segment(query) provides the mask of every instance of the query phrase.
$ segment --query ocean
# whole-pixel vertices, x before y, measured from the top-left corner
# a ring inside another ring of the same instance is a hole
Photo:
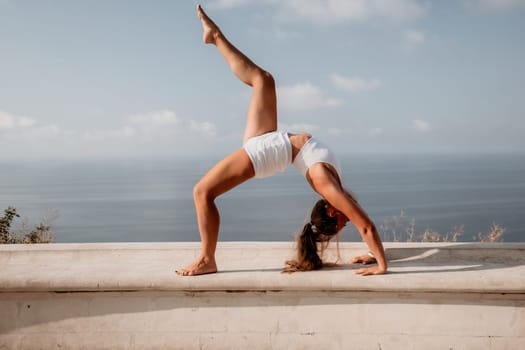
[[[205,158],[187,159],[166,157],[162,159],[132,159],[49,161],[0,161],[0,210],[12,206],[32,224],[40,222],[43,217],[53,217],[54,242],[200,241],[192,199],[192,187],[219,158]],[[377,226],[382,236],[387,232],[387,240],[392,240],[392,233],[385,229],[386,222],[391,229],[395,217],[403,216],[397,230],[399,235],[408,228],[410,221],[414,220],[415,230],[418,235],[428,228],[445,235],[456,227],[464,226],[460,241],[471,241],[480,233],[486,233],[494,223],[507,229],[503,237],[505,242],[525,242],[525,155],[508,154],[504,155],[356,155],[340,157],[345,186],[357,194],[359,201]],[[222,221],[220,236],[221,241],[291,241],[307,219],[311,207],[318,198],[304,178],[291,166],[287,171],[270,178],[251,180],[217,199]],[[357,231],[349,224],[342,234],[342,241],[360,241]]]

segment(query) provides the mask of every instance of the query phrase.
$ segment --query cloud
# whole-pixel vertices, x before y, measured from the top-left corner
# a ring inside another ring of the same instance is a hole
[[[213,140],[217,132],[217,127],[211,122],[180,118],[173,111],[165,110],[132,115],[128,117],[123,125],[113,128],[100,128],[89,130],[68,130],[53,124],[39,124],[34,119],[14,116],[4,112],[0,112],[0,148],[9,148],[21,154],[60,156],[92,155],[97,156],[116,155],[151,154],[170,154],[204,150],[206,144]]]
[[[412,124],[412,128],[417,131],[420,132],[429,132],[431,131],[431,127],[429,123],[421,120],[413,120]]]
[[[281,130],[285,130],[293,133],[296,132],[305,132],[312,133],[320,129],[318,125],[306,123],[294,123],[292,124],[278,122],[278,128]]]
[[[209,122],[200,122],[193,120],[186,120],[178,117],[174,111],[164,110],[132,115],[127,118],[128,123],[120,127],[113,129],[101,129],[84,132],[84,136],[89,139],[96,139],[100,140],[107,139],[113,139],[132,138],[142,142],[148,141],[163,142],[171,140],[170,143],[174,143],[178,139],[184,138],[190,136],[194,137],[197,136],[212,137],[216,135],[216,126]]]
[[[376,79],[368,80],[356,77],[352,78],[345,77],[337,74],[332,74],[330,78],[335,86],[339,88],[353,93],[358,92],[375,90],[383,86],[382,80]]]
[[[368,135],[372,137],[380,136],[384,134],[384,129],[382,128],[372,128],[368,130]]]
[[[404,32],[403,31],[402,39],[402,43],[404,51],[408,53],[412,53],[418,46],[422,45],[426,42],[427,38],[425,33],[421,31],[415,30],[408,30]]]
[[[290,20],[299,19],[319,23],[330,23],[356,21],[362,21],[377,17],[386,19],[390,21],[408,21],[417,19],[425,15],[428,9],[427,6],[416,0],[287,0],[280,2],[280,16]]]
[[[277,1],[275,0],[216,0],[210,3],[210,8],[215,9],[228,9],[253,5],[264,4],[274,3]]]
[[[392,21],[408,21],[420,18],[428,12],[428,6],[418,0],[279,0],[216,0],[210,4],[212,8],[221,9],[229,9],[237,7],[264,5],[274,7],[278,18],[288,21],[302,20],[315,23],[332,23],[354,21],[361,21],[379,17]]]
[[[520,8],[525,8],[525,0],[464,0],[463,3],[466,9],[470,11],[499,12],[509,11]]]
[[[348,128],[330,128],[326,131],[329,135],[338,136],[344,136],[351,135],[353,132],[353,130]]]
[[[27,128],[35,125],[36,121],[32,118],[21,116],[17,116],[0,110],[0,130],[5,129],[23,128]]]
[[[160,111],[150,112],[145,114],[141,114],[133,115],[128,118],[131,123],[137,125],[146,126],[144,127],[153,126],[162,126],[175,125],[179,123],[179,119],[173,111],[169,111],[163,110],[165,111]]]
[[[206,136],[211,137],[216,135],[217,128],[213,123],[204,121],[204,122],[197,121],[190,119],[188,120],[180,118],[172,111],[166,110],[161,111],[156,111],[143,114],[132,115],[128,119],[131,125],[125,126],[136,130],[138,134],[149,134],[153,133],[157,136],[164,134],[170,135],[177,134],[182,134],[186,135],[189,133],[195,135]]]
[[[205,136],[214,137],[217,133],[216,127],[213,123],[209,122],[198,122],[190,119],[189,124],[189,128],[191,132]]]
[[[325,133],[332,136],[345,136],[353,134],[353,130],[349,128],[339,128],[341,127],[336,128],[332,127],[325,129],[320,126],[316,124],[304,123],[293,123],[291,124],[280,122],[279,121],[278,126],[279,130],[285,130],[294,133],[298,133],[305,132],[314,134]]]
[[[276,39],[281,40],[295,39],[301,37],[302,33],[295,31],[285,30],[275,27],[277,28],[273,28],[272,32],[271,32]],[[268,31],[266,29],[266,32],[262,34],[267,36]]]
[[[283,86],[277,89],[278,99],[280,107],[284,110],[293,111],[302,111],[311,110],[328,107],[336,107],[341,105],[343,102],[337,99],[326,97],[318,87],[308,82],[301,83],[290,86]]]

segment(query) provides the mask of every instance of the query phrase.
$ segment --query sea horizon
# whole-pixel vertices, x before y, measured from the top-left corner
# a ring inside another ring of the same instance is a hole
[[[192,200],[192,188],[202,175],[225,155],[172,156],[160,155],[154,157],[148,156],[77,159],[1,160],[0,165],[3,170],[0,176],[1,209],[12,206],[32,223],[37,222],[51,210],[58,215],[52,223],[56,242],[195,241],[199,240]],[[417,234],[429,229],[444,235],[464,226],[460,241],[473,241],[479,233],[486,233],[494,223],[507,229],[503,239],[507,242],[525,242],[525,219],[522,214],[525,210],[525,153],[415,154],[396,154],[348,154],[340,156],[345,186],[357,194],[360,202],[375,223],[380,233],[389,232],[385,228],[403,213],[398,233],[405,231],[413,218]],[[216,200],[222,216],[221,241],[291,241],[307,219],[310,208],[318,198],[301,175],[292,166],[287,171],[267,179],[253,179]],[[342,234],[342,241],[361,241],[359,236],[350,223]]]

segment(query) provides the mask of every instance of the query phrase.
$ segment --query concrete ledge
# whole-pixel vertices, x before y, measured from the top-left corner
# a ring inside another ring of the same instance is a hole
[[[166,291],[302,291],[398,291],[443,292],[524,293],[525,287],[525,264],[525,244],[385,244],[390,271],[387,275],[364,278],[353,274],[351,270],[362,267],[358,265],[347,265],[306,273],[282,274],[281,270],[285,260],[293,257],[293,245],[289,243],[261,242],[227,242],[219,244],[217,255],[219,274],[185,278],[177,276],[173,271],[193,261],[199,254],[199,243],[132,243],[88,244],[0,245],[0,292],[83,291],[142,291],[147,290]],[[366,253],[362,244],[346,243],[339,246],[344,262],[354,255]],[[327,260],[335,261],[333,247],[326,252]]]
[[[0,246],[0,349],[315,349],[524,349],[525,342],[525,244],[385,244],[390,266],[388,275],[363,277],[352,274],[352,270],[360,266],[344,265],[332,269],[288,275],[280,272],[284,261],[293,256],[293,243],[232,242],[219,244],[217,259],[221,273],[195,277],[178,277],[174,270],[192,261],[199,253],[199,243],[68,244]],[[363,244],[341,244],[341,255],[346,260],[365,251]],[[327,260],[333,260],[334,250],[327,251]]]

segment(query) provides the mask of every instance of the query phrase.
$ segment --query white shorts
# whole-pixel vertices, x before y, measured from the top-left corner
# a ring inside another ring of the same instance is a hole
[[[250,159],[254,168],[255,174],[255,178],[262,178],[272,176],[278,171],[283,172],[291,164],[292,156],[292,147],[287,132],[275,131],[248,139],[243,147]]]

